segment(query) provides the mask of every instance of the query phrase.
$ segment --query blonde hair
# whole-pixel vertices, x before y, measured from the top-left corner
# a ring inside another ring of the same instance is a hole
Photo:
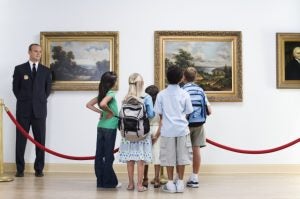
[[[187,81],[189,82],[193,82],[195,79],[197,74],[197,70],[193,67],[188,67],[184,72],[184,76]]]
[[[133,97],[140,98],[144,93],[143,89],[144,85],[143,77],[139,74],[138,73],[134,73],[130,75],[128,80],[129,86],[128,92],[124,99],[124,101],[125,101],[131,97]]]

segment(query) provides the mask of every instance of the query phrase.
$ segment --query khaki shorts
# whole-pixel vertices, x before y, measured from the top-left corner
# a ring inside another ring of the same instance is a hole
[[[192,156],[192,147],[190,139],[190,135],[188,133],[188,135],[180,137],[161,137],[160,144],[160,158],[161,166],[167,166],[186,165],[191,164]]]
[[[190,135],[191,141],[193,147],[205,147],[206,145],[206,137],[204,129],[204,126],[202,125],[198,127],[189,127],[190,131]]]

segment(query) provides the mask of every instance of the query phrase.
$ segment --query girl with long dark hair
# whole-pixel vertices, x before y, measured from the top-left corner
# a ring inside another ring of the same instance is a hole
[[[97,188],[116,188],[121,186],[113,169],[114,156],[113,152],[115,144],[118,121],[118,117],[113,117],[118,115],[118,110],[117,103],[115,97],[115,92],[111,90],[115,86],[117,79],[117,75],[113,72],[106,72],[101,76],[101,81],[99,85],[98,96],[90,100],[86,105],[86,107],[100,114],[100,119],[97,126],[97,142],[96,149],[95,168],[95,172],[97,179]]]

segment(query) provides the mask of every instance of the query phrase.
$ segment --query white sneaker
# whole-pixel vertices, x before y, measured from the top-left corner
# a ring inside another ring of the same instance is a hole
[[[114,187],[117,188],[121,188],[122,187],[122,183],[121,182],[117,182],[119,183]]]
[[[168,183],[162,186],[162,191],[170,193],[176,193],[176,187],[174,183],[169,181]]]
[[[196,177],[191,176],[188,180],[186,185],[188,186],[186,187],[199,188],[199,184],[198,177],[194,178]]]
[[[177,180],[176,185],[175,183],[176,187],[176,191],[177,193],[181,193],[184,192],[185,187],[184,184],[183,180]]]
[[[176,185],[176,183],[179,179],[179,177],[177,173],[176,173],[173,178],[173,181]]]

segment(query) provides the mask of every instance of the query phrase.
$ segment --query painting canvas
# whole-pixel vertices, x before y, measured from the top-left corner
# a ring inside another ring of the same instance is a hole
[[[46,32],[42,32],[41,37],[43,53],[43,60],[44,64],[50,67],[52,71],[53,87],[56,90],[94,90],[98,88],[99,81],[102,74],[107,71],[113,71],[117,72],[118,67],[117,62],[118,58],[117,53],[118,48],[117,43],[117,33],[99,32]]]
[[[277,88],[300,88],[300,33],[277,33]]]
[[[175,65],[183,68],[184,69],[190,66],[195,67],[198,72],[195,82],[205,90],[208,96],[211,101],[242,101],[242,88],[241,65],[240,32],[182,32],[158,31],[155,35],[156,49],[155,64],[155,82],[161,89],[167,86],[166,72],[168,67]]]

